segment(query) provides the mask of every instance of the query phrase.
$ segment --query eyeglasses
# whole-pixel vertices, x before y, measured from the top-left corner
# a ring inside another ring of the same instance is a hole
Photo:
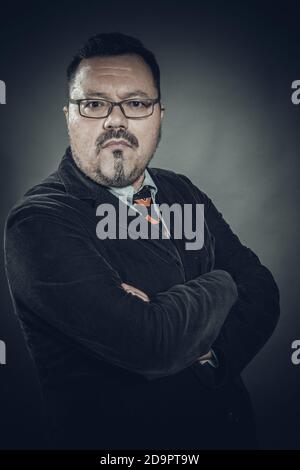
[[[129,99],[117,102],[100,99],[79,99],[77,100],[69,98],[69,102],[78,105],[80,115],[84,117],[99,119],[108,117],[114,106],[119,106],[125,117],[132,119],[139,119],[147,117],[153,114],[154,109],[154,105],[160,101],[159,97],[155,99]]]

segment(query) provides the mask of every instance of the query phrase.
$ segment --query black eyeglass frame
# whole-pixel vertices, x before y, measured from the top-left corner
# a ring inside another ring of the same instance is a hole
[[[145,116],[135,117],[129,117],[126,115],[122,104],[129,101],[143,101],[143,99],[128,99],[116,102],[108,100],[97,98],[91,98],[75,99],[69,98],[69,102],[73,104],[77,104],[78,106],[79,114],[83,117],[90,119],[102,119],[107,118],[110,114],[114,106],[119,106],[124,116],[128,119],[143,119],[152,115],[154,111],[155,104],[160,103],[160,96],[154,99],[146,98],[144,100],[149,102],[150,101],[152,105],[152,109],[151,113]],[[103,101],[111,104],[106,115],[101,117],[87,116],[82,114],[81,109],[81,105],[80,107],[82,101]],[[163,106],[160,108],[164,110]]]

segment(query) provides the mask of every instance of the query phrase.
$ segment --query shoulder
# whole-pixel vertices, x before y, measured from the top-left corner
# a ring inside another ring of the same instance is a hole
[[[26,220],[40,219],[57,217],[60,218],[65,219],[70,212],[71,211],[66,211],[66,207],[72,207],[69,202],[70,196],[66,191],[65,187],[61,180],[57,171],[55,171],[40,182],[29,189],[24,194],[11,208],[6,218],[5,225],[5,232],[9,231],[10,228],[21,223]]]

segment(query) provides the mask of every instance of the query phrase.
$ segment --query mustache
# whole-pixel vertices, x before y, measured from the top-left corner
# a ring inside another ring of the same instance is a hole
[[[98,137],[95,144],[98,151],[100,150],[100,147],[104,145],[106,141],[113,139],[122,139],[126,141],[131,145],[134,147],[138,147],[138,139],[133,135],[125,130],[120,129],[116,131],[116,130],[113,129]]]

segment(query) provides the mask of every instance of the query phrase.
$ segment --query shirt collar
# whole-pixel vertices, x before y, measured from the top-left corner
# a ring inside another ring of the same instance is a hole
[[[144,174],[144,178],[143,182],[141,186],[137,191],[132,184],[125,187],[107,187],[107,188],[111,193],[120,198],[124,200],[125,199],[130,204],[134,203],[133,202],[133,198],[134,194],[138,192],[145,186],[149,186],[151,193],[153,199],[154,199],[158,189],[151,176],[149,172],[146,167]]]

